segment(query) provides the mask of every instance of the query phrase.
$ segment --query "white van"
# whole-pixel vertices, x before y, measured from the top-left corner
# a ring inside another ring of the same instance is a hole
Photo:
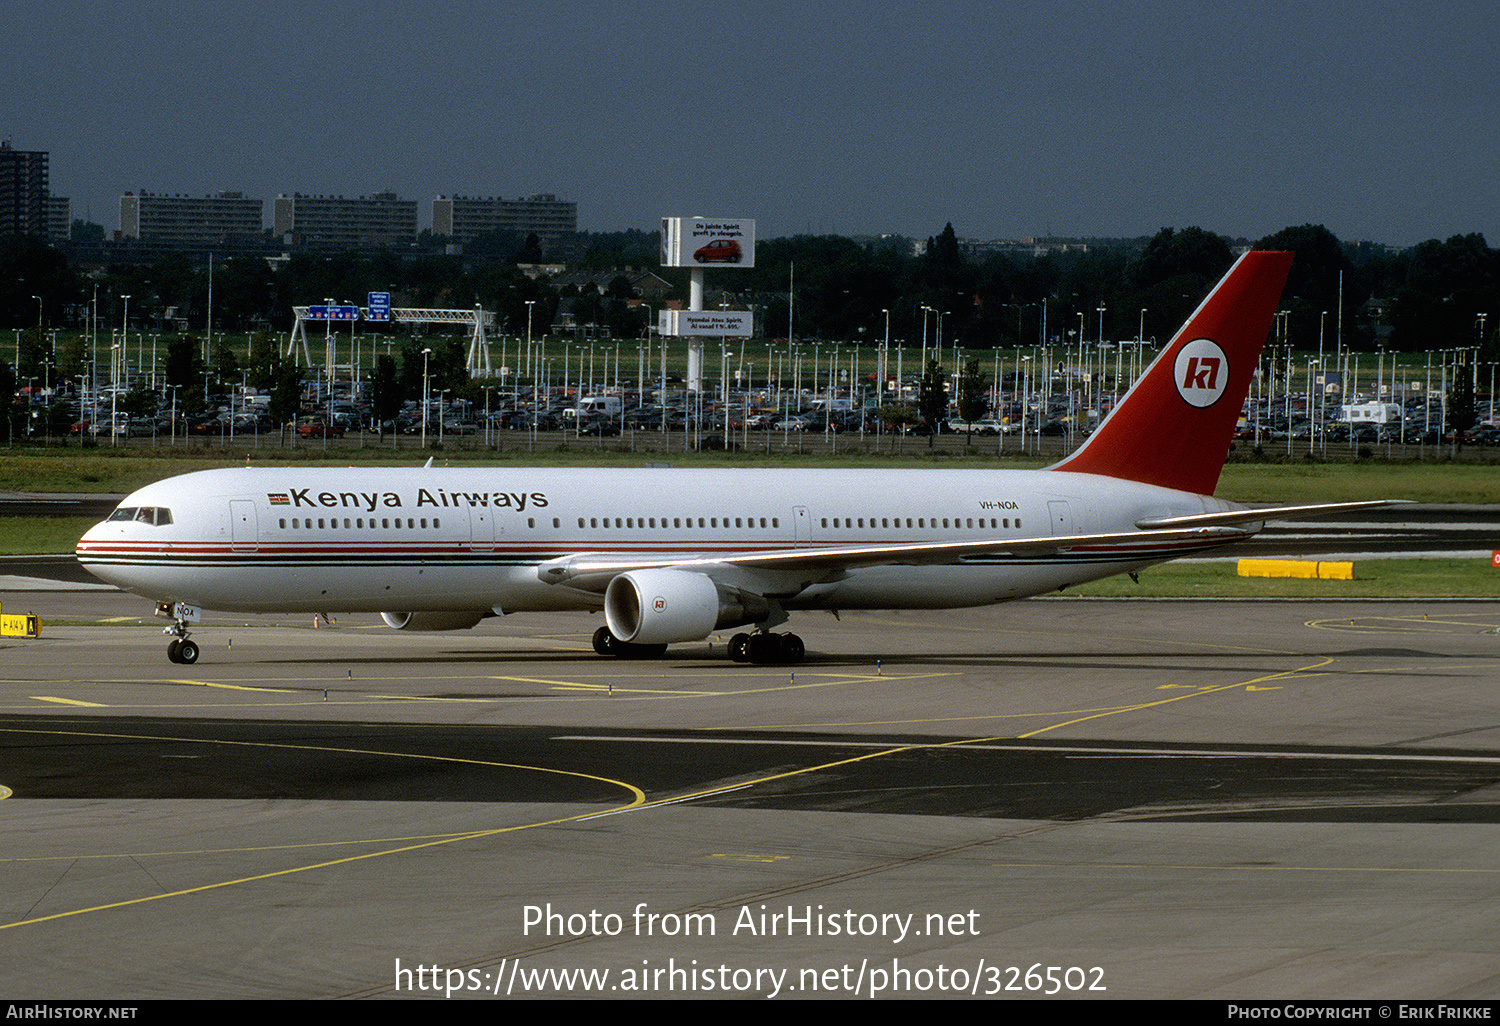
[[[598,416],[618,417],[622,411],[622,402],[619,396],[593,396],[580,399],[577,407],[576,416],[583,419],[587,419]]]

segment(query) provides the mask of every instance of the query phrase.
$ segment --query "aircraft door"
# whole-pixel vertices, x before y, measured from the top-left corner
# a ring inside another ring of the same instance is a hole
[[[1068,501],[1063,500],[1054,500],[1048,502],[1052,536],[1067,536],[1075,533],[1071,512]]]
[[[256,551],[258,547],[258,522],[254,502],[249,500],[230,500],[230,511],[232,546],[232,551]]]
[[[794,536],[794,544],[801,544],[811,541],[811,522],[807,507],[794,507],[793,512]]]
[[[495,538],[494,514],[493,510],[487,507],[474,507],[469,511],[470,519],[471,550],[476,551],[493,551]]]

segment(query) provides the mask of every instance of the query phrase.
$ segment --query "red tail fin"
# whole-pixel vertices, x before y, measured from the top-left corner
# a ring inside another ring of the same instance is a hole
[[[1239,259],[1081,449],[1049,469],[1096,474],[1203,494],[1213,494],[1294,254],[1274,252],[1248,252]]]

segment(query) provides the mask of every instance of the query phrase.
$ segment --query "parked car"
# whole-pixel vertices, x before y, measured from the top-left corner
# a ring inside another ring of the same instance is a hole
[[[304,438],[342,438],[345,432],[343,428],[335,424],[330,424],[320,419],[304,418],[298,422],[297,431],[298,436]]]

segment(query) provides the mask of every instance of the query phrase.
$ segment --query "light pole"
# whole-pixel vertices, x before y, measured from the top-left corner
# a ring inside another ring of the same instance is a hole
[[[431,348],[424,348],[422,352],[423,358],[423,390],[420,408],[420,414],[422,418],[421,447],[425,450],[427,446],[427,430],[429,381],[428,377],[429,357],[431,352]]]
[[[118,397],[119,351],[120,347],[119,343],[112,343],[111,406],[111,416],[110,429],[112,446],[117,445],[116,434],[117,402]]]
[[[123,345],[121,356],[122,369],[125,377],[125,383],[127,387],[129,383],[128,360],[128,306],[131,295],[126,294],[121,296],[123,303],[121,338]]]
[[[536,301],[528,299],[525,303],[527,310],[527,325],[526,368],[528,377],[531,377],[532,355],[532,309]],[[533,400],[535,403],[535,383],[533,377]]]

